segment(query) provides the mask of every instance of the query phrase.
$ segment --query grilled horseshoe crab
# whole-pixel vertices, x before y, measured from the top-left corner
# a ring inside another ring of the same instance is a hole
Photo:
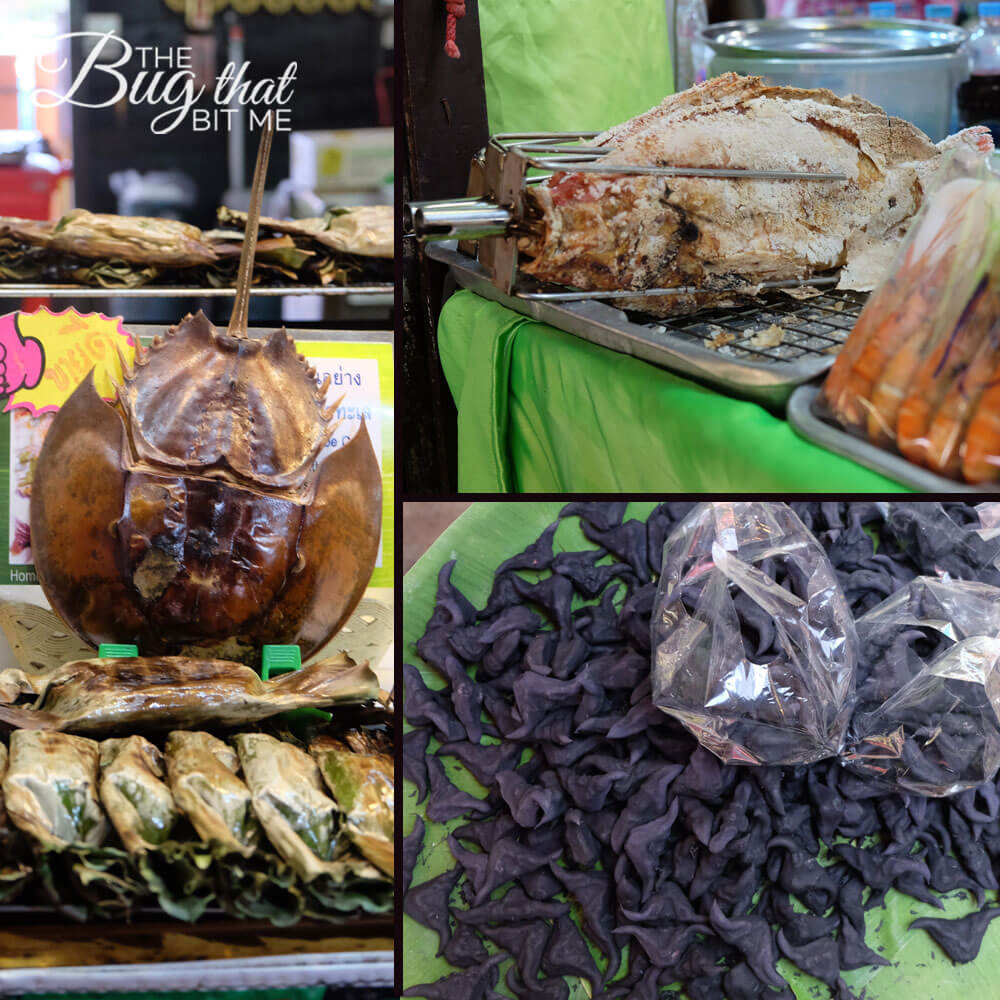
[[[87,642],[137,642],[142,653],[179,653],[247,660],[262,643],[297,643],[306,657],[336,633],[359,601],[375,565],[381,521],[381,476],[366,427],[338,451],[318,457],[335,429],[333,407],[323,409],[327,384],[320,385],[283,329],[260,341],[245,336],[249,286],[269,136],[265,132],[254,182],[254,224],[248,226],[233,317],[228,332],[217,331],[202,313],[185,318],[149,349],[139,349],[134,369],[123,362],[124,382],[113,405],[97,395],[92,372],[57,413],[39,456],[32,492],[31,537],[37,575],[52,608]]]

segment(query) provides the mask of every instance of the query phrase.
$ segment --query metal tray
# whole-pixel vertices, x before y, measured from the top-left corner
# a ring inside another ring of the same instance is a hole
[[[813,384],[798,387],[789,398],[787,413],[788,422],[800,436],[827,449],[850,459],[917,491],[937,493],[997,493],[997,485],[971,485],[943,477],[912,463],[903,457],[876,446],[822,420],[813,413],[813,405],[820,392],[820,386]]]
[[[393,983],[393,955],[390,951],[271,956],[201,961],[0,970],[0,996],[40,993],[91,993],[183,991],[233,990],[301,987],[318,985],[354,987],[391,987]]]
[[[68,284],[22,283],[0,283],[0,298],[35,297],[66,298],[174,298],[235,297],[236,287],[166,286],[143,286],[135,288],[108,288]],[[380,296],[394,293],[394,285],[390,283],[371,283],[362,285],[344,286],[322,286],[250,287],[250,297],[276,297],[312,295],[331,296]]]
[[[732,309],[707,311],[666,320],[620,309],[601,301],[556,302],[506,295],[498,290],[477,261],[439,242],[426,245],[426,255],[449,266],[457,284],[516,311],[617,352],[628,354],[764,405],[776,411],[782,411],[794,389],[826,371],[851,330],[865,299],[859,293],[825,292],[816,298],[800,301],[786,296]],[[774,347],[755,347],[746,339],[754,330],[776,323],[786,329],[785,341]],[[734,339],[716,351],[706,348],[703,341],[722,331],[734,334]]]

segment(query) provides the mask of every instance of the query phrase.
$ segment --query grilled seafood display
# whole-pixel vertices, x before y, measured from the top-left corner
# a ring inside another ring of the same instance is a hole
[[[335,635],[361,598],[375,565],[381,528],[381,472],[365,426],[344,446],[324,455],[339,404],[326,405],[329,377],[320,383],[283,328],[258,341],[247,337],[249,293],[269,140],[265,134],[255,173],[251,218],[243,244],[237,294],[228,331],[217,331],[202,313],[187,317],[149,348],[138,348],[134,368],[122,358],[124,378],[114,406],[100,398],[91,372],[55,415],[37,462],[31,495],[31,543],[38,579],[52,608],[87,643],[130,642],[148,653],[189,653],[200,657],[253,658],[261,643],[298,644],[305,658]]]
[[[254,670],[239,663],[219,660],[198,660],[182,657],[96,659],[71,662],[33,682],[39,697],[32,708],[0,704],[0,721],[25,729],[102,733],[139,726],[154,730],[177,726],[221,725],[234,727],[298,708],[356,704],[376,699],[379,682],[367,663],[357,664],[343,653],[338,655],[264,682]]]
[[[67,281],[93,286],[134,288],[152,284],[189,286],[230,287],[234,284],[247,215],[222,206],[217,211],[220,228],[207,231],[173,219],[99,214],[77,208],[52,223],[0,216],[0,282]],[[366,206],[354,208],[332,208],[322,217],[289,221],[265,219],[252,276],[254,285],[340,285],[393,280],[389,267],[393,254],[393,209],[389,206]]]
[[[993,147],[987,130],[971,129],[936,146],[920,130],[856,96],[841,98],[828,91],[764,85],[762,79],[729,73],[667,98],[660,106],[604,133],[593,144],[612,149],[598,164],[774,170],[843,174],[848,180],[785,180],[670,177],[563,172],[528,188],[525,228],[531,231],[519,241],[524,273],[587,291],[693,286],[712,294],[662,296],[635,300],[635,308],[662,315],[696,306],[733,304],[761,282],[805,278],[841,267],[840,287],[867,291],[879,282],[906,228],[935,180],[947,149],[961,146],[988,153]]]
[[[825,381],[819,408],[845,428],[884,448],[895,448],[910,461],[948,477],[974,483],[992,482],[1000,477],[1000,373],[996,356],[1000,345],[1000,180],[976,163],[954,163],[955,174],[931,197],[886,281],[873,293]]]

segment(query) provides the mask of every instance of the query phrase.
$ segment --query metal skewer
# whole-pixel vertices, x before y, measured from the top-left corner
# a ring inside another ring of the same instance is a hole
[[[275,116],[273,111],[268,111],[264,121],[252,185],[250,202],[238,270],[235,301],[228,329],[228,335],[239,338],[246,338],[248,325],[249,291],[252,284],[254,256],[256,249],[267,168],[275,127]]]
[[[594,299],[617,299],[690,294],[717,294],[746,292],[752,288],[769,289],[776,289],[807,286],[819,286],[837,284],[838,276],[824,276],[807,279],[793,279],[752,283],[742,288],[718,289],[691,286],[632,290],[544,292],[526,292],[514,290],[512,294],[521,299],[543,301],[574,301]]]
[[[767,181],[847,182],[846,173],[803,170],[625,164],[603,165],[601,161],[617,148],[592,144],[599,132],[558,133],[502,133],[491,137],[483,151],[473,161],[467,198],[435,202],[411,202],[406,209],[404,225],[417,239],[427,242],[457,240],[465,242],[464,252],[476,254],[497,288],[517,298],[553,302],[707,294],[726,290],[686,286],[637,290],[551,291],[519,291],[518,240],[525,232],[522,217],[525,190],[547,178],[529,174],[529,170],[616,176],[652,176]],[[839,278],[827,275],[808,279],[753,282],[731,292],[831,285]],[[478,240],[478,252],[471,244]]]

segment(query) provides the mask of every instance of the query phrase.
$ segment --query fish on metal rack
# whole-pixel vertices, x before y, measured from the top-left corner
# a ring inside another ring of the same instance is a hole
[[[660,315],[701,306],[735,304],[765,281],[805,279],[840,267],[839,287],[867,291],[877,284],[950,149],[966,146],[984,154],[993,150],[988,130],[973,127],[936,145],[915,126],[856,96],[839,97],[830,91],[765,85],[762,79],[729,73],[667,98],[657,107],[600,135],[592,144],[612,149],[599,164],[790,171],[843,174],[847,180],[776,180],[559,172],[528,190],[519,251],[526,257],[521,270],[537,278],[585,290],[608,290],[695,287],[706,293],[651,297],[624,303]]]

